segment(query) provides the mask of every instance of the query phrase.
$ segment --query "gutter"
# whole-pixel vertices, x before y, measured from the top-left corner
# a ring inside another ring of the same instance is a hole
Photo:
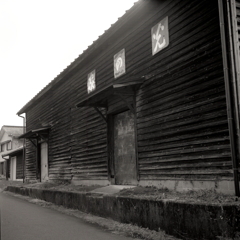
[[[223,63],[224,77],[226,97],[227,111],[229,131],[230,141],[230,145],[232,158],[233,172],[234,181],[235,195],[239,197],[240,195],[239,185],[238,166],[238,159],[237,159],[239,147],[236,143],[239,143],[239,120],[238,99],[238,95],[236,83],[236,78],[234,68],[234,64],[232,36],[232,30],[230,25],[231,23],[230,19],[229,0],[226,1],[227,7],[227,19],[229,26],[225,27],[223,0],[218,0],[219,11],[220,31],[221,35],[222,51]],[[230,61],[228,58],[228,54],[227,50],[229,50],[228,47],[230,48]],[[227,27],[229,27],[229,34],[227,37],[226,30]],[[229,37],[230,46],[228,46],[226,40]],[[235,116],[233,116],[233,111],[234,107],[235,105]],[[235,133],[236,131],[238,135],[238,138]],[[230,70],[229,65],[232,65]]]

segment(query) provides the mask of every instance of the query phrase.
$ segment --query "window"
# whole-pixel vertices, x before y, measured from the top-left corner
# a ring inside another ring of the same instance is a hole
[[[4,144],[1,144],[1,152],[4,152]]]
[[[7,144],[7,150],[11,150],[12,148],[12,142],[10,140]]]

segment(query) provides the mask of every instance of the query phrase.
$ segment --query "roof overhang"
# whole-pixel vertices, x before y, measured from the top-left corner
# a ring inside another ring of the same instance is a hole
[[[11,140],[5,140],[7,141],[0,142],[1,145],[4,144],[11,142]]]
[[[23,147],[19,147],[21,148],[14,149],[10,151],[6,152],[8,153],[2,154],[2,156],[3,158],[9,156],[9,157],[14,156],[23,151]]]
[[[83,100],[76,104],[76,107],[107,107],[108,101],[108,99],[115,95],[120,95],[124,96],[128,95],[129,96],[133,95],[135,90],[142,84],[145,78],[144,75],[143,77],[136,79],[129,80],[124,82],[122,81],[117,81],[110,85],[104,88],[97,91],[97,90],[91,93],[85,98]]]
[[[47,126],[49,127],[38,128],[38,129],[31,130],[19,136],[19,138],[34,139],[36,139],[40,137],[44,137],[44,138],[48,137],[49,131],[51,127]]]

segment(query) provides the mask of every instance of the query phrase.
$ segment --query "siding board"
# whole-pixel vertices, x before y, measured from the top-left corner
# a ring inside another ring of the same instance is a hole
[[[199,8],[200,4],[194,8],[196,14],[192,14],[181,20],[182,30],[170,35],[171,46],[162,53],[160,57],[155,59],[156,65],[149,61],[148,65],[151,70],[146,82],[142,85],[137,95],[137,115],[139,168],[140,179],[181,178],[188,176],[192,178],[215,178],[219,176],[232,176],[230,153],[224,84],[222,70],[221,46],[218,26],[217,2],[214,9],[207,9]],[[173,53],[172,57],[168,57],[169,52]],[[212,21],[207,28],[208,20]],[[193,28],[195,32],[188,31]]]
[[[115,81],[113,77],[113,56],[124,47],[126,54],[126,74],[118,78],[125,80],[145,76],[145,81],[136,93],[136,99],[126,98],[129,102],[136,101],[136,112],[139,179],[160,179],[193,178],[197,179],[227,177],[231,176],[231,161],[222,60],[217,0],[210,1],[188,1],[173,0],[171,1],[142,1],[129,13],[128,17],[122,19],[102,37],[101,43],[96,42],[89,50],[89,55],[75,63],[75,69],[65,75],[61,82],[52,90],[45,94],[36,105],[30,108],[27,113],[27,131],[46,125],[52,125],[49,137],[49,180],[61,179],[68,180],[102,179],[107,180],[109,172],[107,146],[107,125],[93,108],[75,108],[75,104],[87,97],[86,84],[88,73],[96,68],[97,89],[102,89]],[[169,46],[156,55],[152,56],[151,51],[151,28],[167,15],[169,19],[169,26],[170,42]],[[26,171],[28,178],[35,178],[35,148],[28,142]],[[123,110],[126,106],[119,97],[108,98],[108,109],[100,109],[104,116]]]

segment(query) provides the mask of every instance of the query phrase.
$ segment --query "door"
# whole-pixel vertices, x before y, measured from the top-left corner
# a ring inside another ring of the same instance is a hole
[[[16,180],[16,155],[15,157],[11,157],[10,168],[10,180]]]
[[[126,111],[121,113],[114,116],[114,157],[115,179],[115,184],[122,185],[136,185],[137,183],[136,157],[135,140],[135,130],[134,115],[130,111]]]
[[[46,142],[42,142],[44,143],[41,143],[41,149],[40,153],[41,159],[40,157],[41,161],[41,182],[44,182],[48,180],[48,144]]]

